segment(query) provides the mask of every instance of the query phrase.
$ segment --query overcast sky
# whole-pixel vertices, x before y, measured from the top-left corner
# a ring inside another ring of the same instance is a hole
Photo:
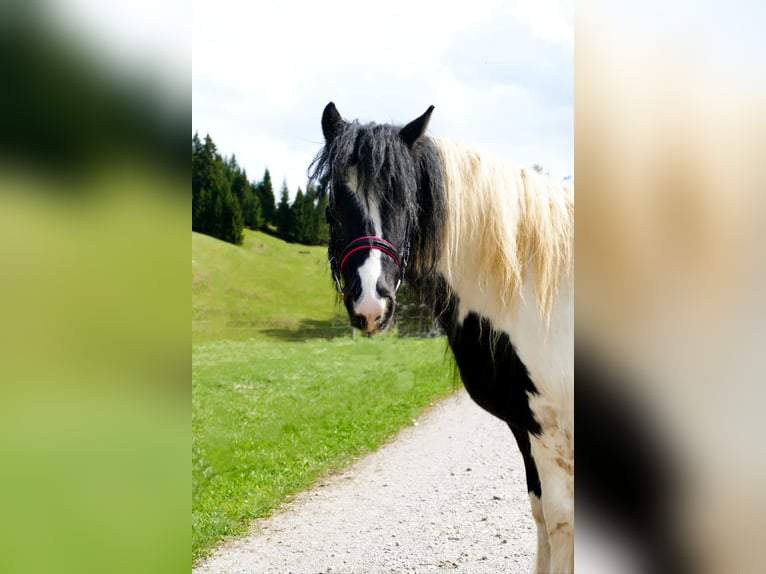
[[[475,144],[525,167],[537,163],[558,180],[573,174],[573,16],[571,0],[472,0],[468,2],[389,0],[385,2],[280,0],[194,0],[192,36],[192,130],[211,135],[222,155],[235,155],[251,180],[260,179],[268,166],[277,192],[285,178],[292,196],[299,185],[305,189],[307,167],[323,143],[319,121],[324,106],[332,99],[346,119],[404,124],[434,104],[430,133]]]

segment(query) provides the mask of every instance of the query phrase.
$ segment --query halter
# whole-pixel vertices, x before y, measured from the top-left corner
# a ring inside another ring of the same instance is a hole
[[[342,298],[343,293],[340,277],[344,266],[348,259],[352,254],[362,250],[370,250],[374,249],[380,251],[390,257],[397,266],[399,270],[396,285],[394,289],[394,294],[398,290],[404,275],[409,255],[410,244],[408,236],[404,248],[401,255],[391,242],[376,236],[362,236],[351,241],[343,250],[339,265],[332,252],[332,247],[333,243],[332,238],[329,245],[329,261],[338,292]]]

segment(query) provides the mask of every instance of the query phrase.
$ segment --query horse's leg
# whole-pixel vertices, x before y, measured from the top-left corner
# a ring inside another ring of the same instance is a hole
[[[574,479],[573,438],[571,430],[543,424],[543,433],[539,436],[531,436],[531,451],[539,473],[541,490],[544,494],[541,499],[542,511],[550,545],[550,556],[549,573],[554,574],[572,573],[574,569]]]
[[[528,432],[516,426],[508,424],[515,437],[524,461],[525,467],[527,487],[531,505],[532,514],[536,525],[537,535],[537,545],[535,569],[535,574],[548,574],[550,570],[550,547],[547,529],[544,516],[541,498],[542,492],[538,472],[532,455]]]
[[[537,534],[537,550],[534,574],[549,574],[551,561],[551,547],[544,515],[541,496],[531,491],[530,490],[529,495],[531,504],[532,514],[536,524]]]

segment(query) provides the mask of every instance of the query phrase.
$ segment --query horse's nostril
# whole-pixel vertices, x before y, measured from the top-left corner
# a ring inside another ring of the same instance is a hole
[[[384,319],[384,314],[367,315],[359,313],[354,313],[351,317],[351,322],[352,326],[362,331],[370,333],[376,331]]]
[[[352,326],[357,328],[361,330],[366,330],[367,326],[367,318],[363,315],[358,314],[354,314],[351,319]]]

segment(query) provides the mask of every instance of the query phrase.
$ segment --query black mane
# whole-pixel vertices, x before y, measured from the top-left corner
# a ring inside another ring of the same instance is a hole
[[[408,230],[398,229],[399,234],[407,230],[411,239],[411,255],[407,278],[419,291],[432,284],[440,246],[441,233],[445,212],[445,192],[441,162],[435,143],[426,136],[419,138],[410,148],[400,136],[401,127],[372,123],[363,125],[356,121],[344,122],[331,142],[322,148],[309,167],[309,179],[318,186],[319,194],[332,194],[332,187],[343,182],[351,168],[355,169],[360,191],[366,199],[376,201],[384,214],[398,214],[394,217],[385,217],[389,225],[408,226]]]

